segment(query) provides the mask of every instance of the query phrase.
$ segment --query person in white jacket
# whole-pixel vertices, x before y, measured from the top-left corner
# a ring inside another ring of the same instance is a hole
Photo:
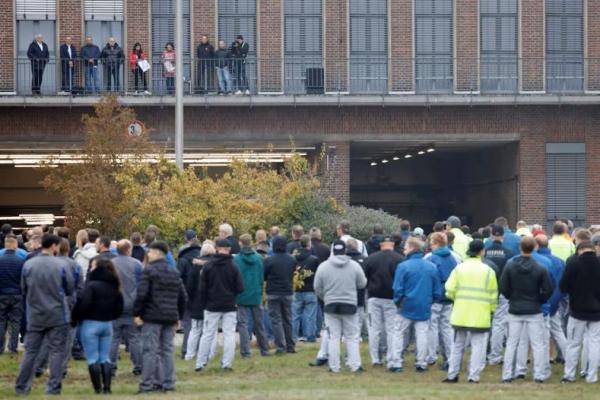
[[[99,232],[94,229],[89,229],[87,230],[81,230],[77,232],[76,241],[77,249],[73,255],[74,261],[81,267],[81,277],[85,279],[91,261],[98,253],[96,249],[95,242],[99,236]]]

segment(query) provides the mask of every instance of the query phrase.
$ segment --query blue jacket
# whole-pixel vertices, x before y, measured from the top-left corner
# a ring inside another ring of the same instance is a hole
[[[442,247],[433,251],[425,257],[426,260],[432,262],[436,267],[438,271],[438,274],[442,287],[444,287],[447,280],[457,264],[456,260],[450,251],[448,247]],[[448,298],[444,295],[438,302],[442,304],[450,304],[453,302]]]
[[[565,267],[565,263],[559,258],[551,254],[550,248],[538,248],[537,253],[547,258],[552,262],[553,266],[549,271],[552,281],[554,285],[554,290],[552,295],[549,301],[550,307],[550,311],[549,309],[550,316],[554,316],[558,310],[560,302],[565,298],[565,295],[560,292],[559,285]]]
[[[0,256],[0,295],[21,295],[21,282],[22,268],[25,260],[18,256],[14,250],[6,250],[2,256]]]
[[[511,250],[514,255],[520,255],[520,245],[521,237],[520,237],[511,231],[506,227],[504,231],[503,246]],[[493,242],[491,240],[486,244],[486,248],[490,247]]]
[[[17,248],[15,253],[16,255],[17,256],[23,260],[26,260],[28,254],[27,251],[24,250],[20,248]],[[0,249],[0,256],[3,256],[7,250],[4,248],[2,249]]]
[[[423,252],[414,252],[408,255],[407,260],[400,263],[396,269],[393,286],[395,304],[399,307],[399,314],[408,319],[416,321],[425,321],[430,319],[432,303],[441,299],[443,295],[443,291],[437,268],[433,263],[423,259]]]

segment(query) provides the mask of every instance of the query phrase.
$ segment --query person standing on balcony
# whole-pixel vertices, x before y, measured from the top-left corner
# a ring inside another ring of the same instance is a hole
[[[93,40],[91,36],[86,36],[85,43],[81,50],[81,55],[85,68],[85,89],[86,93],[99,93],[100,89],[98,73],[98,60],[101,53],[99,47],[93,43]]]
[[[165,50],[161,53],[161,62],[163,66],[163,76],[166,80],[167,94],[172,95],[175,93],[175,69],[176,55],[174,45],[172,42],[168,42],[165,46]]]
[[[250,96],[246,73],[246,60],[249,50],[249,45],[244,39],[242,35],[238,35],[232,45],[231,51],[233,56],[235,68],[235,77],[237,90],[235,94],[240,95],[244,93]]]
[[[217,73],[219,88],[218,94],[222,95],[231,93],[232,89],[232,83],[230,70],[231,64],[231,57],[232,59],[231,51],[226,48],[226,44],[223,40],[219,41],[218,49],[215,53],[215,61]]]
[[[198,94],[206,94],[213,86],[213,78],[211,64],[214,62],[215,52],[214,46],[209,41],[209,36],[203,35],[200,43],[197,49],[197,57],[198,67],[197,71],[198,75]]]
[[[146,95],[150,95],[148,88],[146,76],[146,72],[144,70],[143,65],[147,63],[146,56],[142,49],[140,42],[136,42],[129,56],[130,69],[134,76],[134,86],[135,94],[138,94],[139,90],[139,82],[141,79],[143,86],[145,96]]]
[[[104,83],[106,91],[119,91],[119,74],[120,66],[124,59],[123,51],[114,38],[110,37],[100,56],[104,66]],[[110,84],[112,79],[112,85]]]
[[[32,95],[41,95],[41,88],[44,70],[49,60],[49,52],[47,44],[43,40],[43,36],[40,34],[36,34],[34,40],[30,45],[27,52],[27,58],[31,61],[32,81]]]
[[[76,49],[72,44],[72,39],[70,35],[65,38],[65,43],[60,47],[61,69],[61,74],[62,78],[61,83],[61,91],[66,94],[71,92],[73,87],[74,77],[74,73],[75,61],[77,57],[77,53]]]

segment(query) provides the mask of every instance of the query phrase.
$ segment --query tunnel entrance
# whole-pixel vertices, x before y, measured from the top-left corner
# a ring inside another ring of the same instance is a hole
[[[513,221],[517,218],[518,200],[518,142],[438,142],[412,143],[380,142],[354,142],[351,147],[351,204],[381,209],[411,221],[413,225],[428,228],[436,221],[443,220],[450,215],[458,215],[464,223],[476,228],[492,222],[496,216],[502,215]]]

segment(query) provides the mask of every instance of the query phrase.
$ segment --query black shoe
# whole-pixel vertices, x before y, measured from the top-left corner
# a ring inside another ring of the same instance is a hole
[[[282,355],[286,353],[286,350],[278,349],[275,352],[276,355]]]
[[[441,371],[448,371],[449,367],[449,363],[447,362],[445,362],[439,367]]]
[[[101,365],[102,375],[103,393],[106,394],[111,394],[111,385],[113,368],[111,363],[104,363],[102,364]]]
[[[539,384],[543,384],[544,382],[544,380],[540,379],[535,379],[534,382]]]
[[[44,371],[42,370],[36,370],[34,375],[36,379],[37,378],[40,378],[44,373]]]
[[[401,367],[390,367],[389,369],[388,367],[388,372],[393,373],[399,373],[403,372],[403,368]]]
[[[468,383],[475,384],[479,384],[479,381],[476,381],[472,379],[470,379],[469,378]]]
[[[295,354],[298,352],[294,349],[288,349],[286,352],[289,354]]]
[[[102,385],[101,380],[102,372],[100,364],[96,363],[95,364],[89,365],[88,366],[88,370],[93,387],[94,391],[96,394],[100,394],[102,391]]]
[[[502,383],[507,384],[512,383],[513,379],[504,379],[503,378]]]
[[[142,372],[141,371],[141,370],[134,369],[132,372],[133,375],[136,376],[140,376]]]
[[[513,379],[518,380],[523,380],[527,377],[526,376],[521,374],[514,377],[516,378]]]
[[[552,362],[558,364],[564,364],[565,362],[564,358],[560,357],[556,357]]]
[[[444,379],[442,382],[443,383],[458,383],[459,381],[459,379],[457,375],[456,377],[451,379],[449,378]]]
[[[562,378],[560,382],[563,384],[568,384],[575,383],[575,380],[571,380],[566,378]]]
[[[222,370],[226,372],[233,372],[233,368],[231,367],[223,367]]]
[[[436,361],[431,361],[433,362],[427,362],[427,365],[431,366],[436,364]]]
[[[195,372],[201,372],[203,371],[203,367],[197,367],[196,369],[195,367]]]
[[[381,362],[375,362],[377,363],[372,363],[372,367],[383,367],[383,363]]]
[[[314,361],[309,363],[309,366],[314,367],[320,367],[327,364],[328,363],[328,359],[320,359],[318,358]]]
[[[367,371],[361,366],[359,366],[355,371],[351,371],[356,374],[361,374]]]
[[[423,373],[428,372],[428,368],[419,366],[417,366],[416,368],[415,366],[416,372],[421,373]]]

